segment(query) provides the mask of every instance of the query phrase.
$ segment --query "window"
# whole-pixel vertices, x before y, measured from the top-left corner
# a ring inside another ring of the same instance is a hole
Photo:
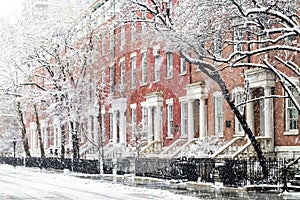
[[[187,102],[181,102],[181,136],[186,136],[188,132],[188,126],[187,122],[188,124],[187,113]]]
[[[146,84],[147,80],[147,56],[146,52],[143,52],[142,55],[142,64],[141,62],[142,67],[141,65],[142,71],[142,84]]]
[[[221,137],[223,136],[223,124],[224,120],[223,103],[223,97],[221,92],[219,91],[217,92],[215,92],[213,96],[214,96],[214,111],[215,131],[215,135]]]
[[[172,0],[163,0],[163,3],[166,3],[166,13],[169,17],[172,12]]]
[[[133,43],[136,39],[136,22],[133,21],[131,24],[131,40]]]
[[[110,127],[109,132],[110,136],[109,134],[109,139],[112,140],[113,138],[113,113],[110,113],[109,115],[110,125],[109,129]]]
[[[296,107],[290,98],[287,98],[286,101],[286,131],[292,133],[298,133],[298,119],[299,115],[298,111]],[[296,100],[298,98],[298,94],[296,89],[295,88],[290,86],[289,88],[293,95]]]
[[[182,57],[180,60],[180,74],[185,74],[187,69],[186,66],[186,59]]]
[[[125,42],[125,25],[123,25],[121,26],[120,41],[120,51],[124,50]]]
[[[142,26],[141,24],[142,28],[142,33],[143,35],[146,31],[146,12],[144,9],[141,14],[142,14]]]
[[[160,56],[159,51],[157,48],[154,52],[154,62],[155,68],[154,81],[156,82],[160,80],[160,64],[161,66],[160,60]]]
[[[106,131],[106,127],[105,118],[106,117],[105,113],[102,113],[101,123],[102,127],[102,136],[101,134],[102,139],[101,137],[102,141],[105,141],[107,139],[105,137],[106,133],[105,135]]]
[[[136,56],[132,56],[131,59],[132,74],[131,87],[134,88],[136,87]]]
[[[147,111],[148,111],[146,106],[145,103],[146,102],[142,102],[142,128],[143,132],[146,132],[147,128],[147,113],[148,115]]]
[[[110,52],[113,51],[114,41],[114,32],[112,31],[110,31],[109,40],[109,50]]]
[[[106,94],[105,93],[105,89],[106,79],[106,75],[104,69],[101,74],[101,83],[102,95]]]
[[[131,106],[130,104],[131,109],[131,113],[132,123],[131,122],[132,128],[132,139],[135,139],[137,133],[136,118],[136,104],[132,104]]]
[[[168,99],[166,103],[167,105],[167,130],[168,130],[167,134],[169,138],[172,138],[173,136],[173,99],[169,99],[169,101]]]
[[[102,35],[101,48],[101,55],[104,56],[105,56],[105,47],[106,49],[105,45],[105,41],[106,37],[105,39],[105,34]]]
[[[111,94],[113,92],[115,83],[114,70],[114,66],[110,66],[109,68],[110,74],[110,85],[109,83],[110,89],[109,90]]]
[[[221,57],[222,49],[222,41],[223,43],[222,39],[222,35],[221,31],[217,31],[217,34],[215,34],[214,41],[214,52],[216,55],[217,56]]]
[[[173,74],[173,57],[172,52],[168,52],[167,55],[167,78],[171,78]]]
[[[236,42],[234,46],[234,50],[237,51],[242,51],[243,49],[243,44],[241,43],[243,40],[243,31],[241,27],[236,26],[235,28],[234,26],[234,42]]]
[[[125,87],[125,60],[122,60],[120,63],[120,73],[121,71],[120,76],[121,74],[120,83],[120,90],[123,91],[124,91]]]
[[[238,105],[241,104],[243,101],[243,96],[242,89],[239,88],[234,92],[235,106],[238,106],[238,108],[237,108],[242,115],[244,114],[244,105]],[[235,134],[238,135],[242,135],[243,133],[243,129],[241,124],[235,116]],[[262,114],[261,116],[263,116]]]

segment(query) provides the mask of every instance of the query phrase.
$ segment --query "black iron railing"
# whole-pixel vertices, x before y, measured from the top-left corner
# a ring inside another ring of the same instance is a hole
[[[284,191],[285,189],[286,191],[288,182],[295,179],[295,175],[300,173],[298,162],[299,159],[294,160],[276,159],[270,159],[266,160],[266,164],[268,172],[267,176],[263,176],[262,170],[259,164],[259,161],[255,159],[241,160],[222,160],[222,161],[206,158],[205,159],[195,158],[165,159],[140,157],[136,158],[122,158],[114,160],[108,159],[104,159],[104,173],[113,173],[113,168],[116,169],[117,174],[122,174],[129,173],[141,176],[153,177],[167,179],[174,179],[186,181],[197,181],[214,183],[216,182],[222,182],[224,186],[235,187],[239,187],[249,185],[258,185],[262,184],[281,185]],[[18,166],[35,167],[49,169],[55,169],[59,170],[68,169],[72,171],[93,174],[98,174],[100,173],[98,160],[89,160],[81,159],[77,160],[54,158],[26,158],[0,157],[0,163]],[[296,184],[300,183],[300,179]]]

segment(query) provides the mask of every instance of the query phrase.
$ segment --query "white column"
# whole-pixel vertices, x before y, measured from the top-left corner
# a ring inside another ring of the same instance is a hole
[[[94,124],[93,122],[94,127],[93,125],[94,135],[94,142],[97,144],[99,144],[99,131],[98,126],[99,128],[98,117],[97,116],[93,116],[93,120]]]
[[[205,121],[206,123],[205,108],[205,100],[204,98],[200,98],[199,113],[199,134],[200,138],[204,138],[206,135],[206,126]]]
[[[152,128],[153,130],[152,125],[153,127],[152,119],[153,121],[152,116],[152,107],[148,107],[148,135],[147,133],[148,139],[148,143],[152,142],[152,134],[153,136]]]
[[[92,133],[92,121],[91,123],[92,117],[90,116],[88,116],[87,124],[87,128],[88,134],[87,132],[88,144],[89,146],[92,145],[92,141],[90,140],[93,140]]]
[[[156,113],[155,117],[156,116],[154,120],[155,122],[155,135],[154,137],[155,141],[159,141],[160,143],[161,139],[161,120],[162,122],[161,117],[161,106],[156,106],[156,110],[154,111],[156,111],[155,115]]]
[[[35,122],[31,122],[30,125],[31,139],[31,147],[32,151],[35,151],[36,147],[36,141],[37,143],[36,138],[36,129],[37,127]]]
[[[249,127],[253,133],[254,131],[254,107],[252,102],[248,102],[250,103],[247,103],[246,110],[247,108],[246,115],[247,122],[249,126]],[[252,98],[252,94],[250,90],[249,99],[250,101]]]
[[[268,137],[273,138],[273,129],[274,131],[273,125],[272,112],[273,114],[272,105],[273,102],[271,98],[265,98],[264,101],[264,105],[265,113],[264,111],[265,118],[265,122],[264,126],[265,130],[265,136]],[[269,97],[271,94],[271,88],[267,87],[264,88],[264,93],[265,97]]]
[[[194,117],[193,104],[194,100],[190,99],[189,101],[188,99],[188,140],[192,140],[194,137]]]
[[[126,111],[122,110],[120,112],[120,119],[119,117],[120,125],[120,129],[119,133],[120,143],[125,146],[126,146],[126,119],[125,112]]]
[[[48,126],[48,122],[46,120],[42,120],[41,122],[41,126],[42,136],[43,140],[44,148],[48,148],[48,132],[47,130]]]
[[[113,145],[116,145],[117,143],[117,113],[115,110],[113,113]]]
[[[58,149],[62,148],[61,147],[61,144],[62,140],[61,142],[62,138],[61,127],[59,124],[58,129]]]
[[[54,143],[53,144],[54,148],[57,147],[57,127],[58,126],[54,125],[53,135],[54,139]]]
[[[68,124],[69,126],[68,136],[69,134],[69,146],[71,149],[72,145],[72,134],[73,130],[71,130],[71,126],[69,122]]]

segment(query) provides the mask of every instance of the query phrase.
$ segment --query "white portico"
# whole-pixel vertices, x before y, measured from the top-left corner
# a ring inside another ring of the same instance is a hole
[[[186,86],[186,93],[187,93],[186,97],[188,104],[188,140],[191,140],[195,138],[195,134],[198,130],[194,130],[198,127],[199,127],[199,135],[200,138],[204,138],[206,135],[207,126],[206,121],[207,123],[206,114],[206,107],[205,103],[207,98],[208,98],[207,90],[205,89],[205,85],[202,83],[198,82],[198,83],[191,84]],[[195,114],[199,113],[198,120],[199,121],[195,120]],[[199,101],[199,106],[195,104]]]
[[[249,99],[260,98],[259,102],[256,103],[259,104],[259,113],[255,113],[255,102],[247,103],[247,121],[250,127],[253,132],[259,127],[260,133],[255,133],[263,137],[271,139],[269,146],[271,151],[273,150],[274,131],[273,100],[270,96],[272,95],[272,90],[275,86],[275,79],[274,74],[268,71],[260,69],[256,70],[247,70],[247,77],[249,81],[250,93]],[[255,121],[254,116],[259,114],[259,124]],[[261,89],[260,94],[255,90]]]
[[[162,113],[163,101],[163,97],[162,92],[155,92],[145,96],[146,100],[146,101],[145,105],[147,109],[148,123],[147,136],[148,144],[154,141],[158,142],[162,142]]]
[[[122,145],[126,146],[126,117],[127,99],[125,98],[118,98],[120,99],[116,99],[112,100],[112,104],[113,124],[113,133],[112,137],[113,145],[115,145],[119,142]]]

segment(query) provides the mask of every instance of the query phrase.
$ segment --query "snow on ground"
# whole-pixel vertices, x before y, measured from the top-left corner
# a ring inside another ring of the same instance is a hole
[[[0,165],[0,195],[1,199],[94,199],[109,200],[113,199],[120,200],[124,200],[128,199],[133,200],[140,200],[147,199],[152,200],[165,199],[163,200],[197,199],[194,197],[181,195],[172,193],[168,191],[159,189],[151,189],[139,187],[133,187],[114,183],[88,179],[84,179],[71,176],[65,173],[51,173],[37,169],[18,167],[14,168],[13,166],[5,165]]]

